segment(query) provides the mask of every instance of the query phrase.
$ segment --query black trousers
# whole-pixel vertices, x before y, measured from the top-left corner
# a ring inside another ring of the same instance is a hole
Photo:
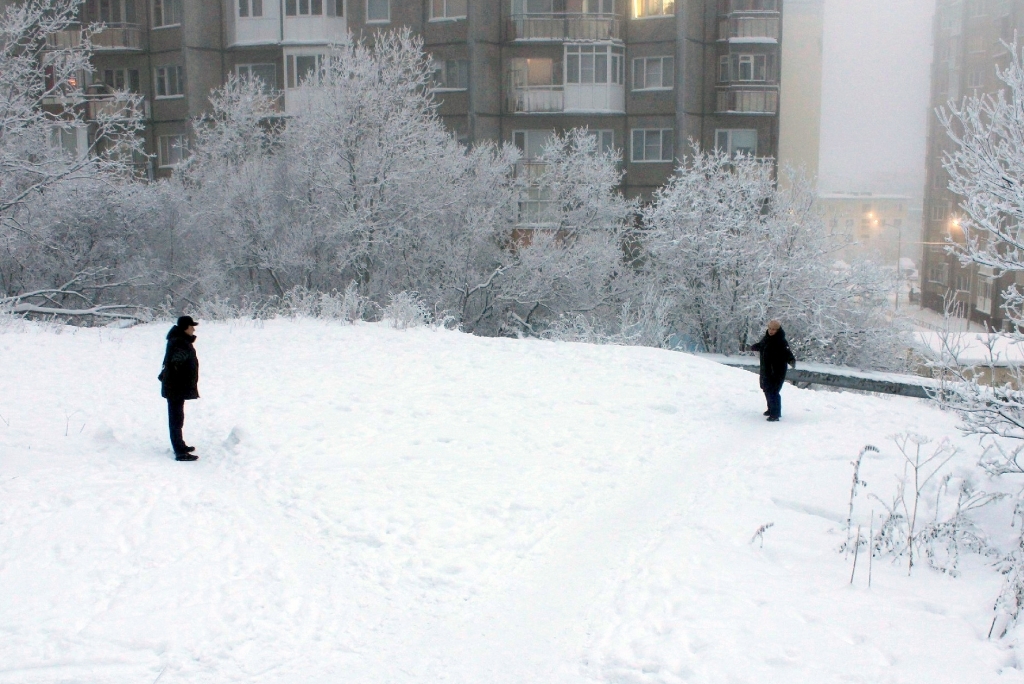
[[[167,399],[168,411],[168,418],[171,444],[175,454],[186,453],[186,445],[183,439],[182,433],[184,422],[184,408],[185,400]]]
[[[762,389],[766,398],[769,417],[777,418],[781,417],[781,398],[780,393],[782,385],[766,385]]]

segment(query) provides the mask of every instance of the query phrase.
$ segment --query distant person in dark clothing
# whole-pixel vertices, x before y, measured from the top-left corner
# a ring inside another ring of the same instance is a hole
[[[784,332],[779,321],[774,319],[768,323],[766,334],[762,339],[750,347],[751,351],[760,352],[760,386],[766,397],[768,409],[765,414],[769,422],[778,422],[781,416],[781,399],[780,392],[785,380],[787,363],[795,369],[796,361],[790,349]]]
[[[198,376],[199,364],[193,344],[196,339],[195,330],[197,323],[189,316],[181,316],[167,334],[167,344],[161,372],[158,378],[162,382],[161,394],[167,401],[171,444],[177,461],[194,461],[198,458],[193,452],[195,448],[185,444],[182,434],[184,422],[184,401],[199,399],[198,386]]]

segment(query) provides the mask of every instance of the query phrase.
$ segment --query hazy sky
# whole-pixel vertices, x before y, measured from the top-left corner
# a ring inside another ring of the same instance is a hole
[[[929,72],[932,55],[932,22],[935,0],[825,0],[821,145],[818,189],[823,192],[846,191],[901,192],[919,196],[923,193],[925,141],[929,114]]]

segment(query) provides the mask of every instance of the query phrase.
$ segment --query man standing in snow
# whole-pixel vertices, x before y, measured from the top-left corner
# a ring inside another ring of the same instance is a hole
[[[760,386],[766,397],[768,409],[765,414],[769,422],[778,422],[781,416],[781,399],[780,392],[785,380],[787,363],[795,369],[796,361],[790,349],[780,322],[774,319],[768,323],[766,334],[762,339],[750,347],[751,351],[760,351]]]
[[[194,461],[198,458],[193,452],[194,448],[185,444],[182,434],[184,422],[184,401],[198,399],[198,360],[194,347],[196,322],[189,316],[181,316],[167,334],[167,344],[162,369],[158,379],[162,382],[161,395],[167,400],[170,435],[173,450],[178,461]]]

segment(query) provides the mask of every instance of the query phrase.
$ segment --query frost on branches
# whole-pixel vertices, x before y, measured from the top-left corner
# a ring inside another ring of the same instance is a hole
[[[698,349],[727,354],[742,351],[759,338],[767,320],[774,317],[784,321],[787,336],[798,358],[867,367],[898,364],[901,330],[889,317],[887,278],[869,265],[847,266],[836,263],[835,251],[841,246],[814,209],[811,187],[798,177],[791,180],[791,190],[781,190],[774,181],[771,161],[747,157],[730,158],[722,152],[704,151],[695,146],[691,154],[643,213],[646,230],[647,278],[672,300],[669,317],[672,327]]]
[[[141,99],[128,93],[87,94],[83,88],[90,75],[91,36],[103,28],[96,25],[83,30],[70,47],[54,47],[47,37],[61,31],[76,29],[78,0],[36,0],[10,5],[0,15],[0,309],[20,313],[73,312],[84,316],[117,317],[125,315],[116,304],[104,305],[104,294],[125,285],[124,274],[116,269],[118,251],[126,248],[117,206],[118,194],[130,184],[135,157],[140,154]],[[66,149],[61,139],[88,140],[87,149]]]

